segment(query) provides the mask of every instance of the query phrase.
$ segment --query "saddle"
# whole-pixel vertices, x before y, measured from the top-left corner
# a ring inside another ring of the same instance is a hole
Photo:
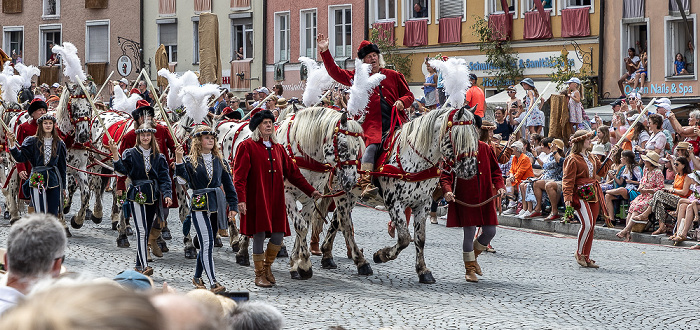
[[[133,121],[133,119],[125,119],[118,122],[108,127],[108,131],[103,136],[102,141],[103,145],[107,148],[109,147],[109,139],[107,135],[108,133],[118,144],[121,139],[125,133],[127,129]]]

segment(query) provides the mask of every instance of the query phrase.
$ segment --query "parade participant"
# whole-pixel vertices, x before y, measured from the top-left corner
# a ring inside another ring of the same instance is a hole
[[[591,139],[592,133],[584,130],[577,130],[570,140],[572,146],[570,154],[565,158],[563,172],[562,188],[568,216],[574,209],[581,223],[581,227],[578,236],[577,250],[575,254],[575,258],[578,264],[583,267],[598,268],[599,266],[590,258],[595,222],[599,212],[602,192],[599,182],[595,178],[596,173],[606,173],[612,165],[612,161],[602,163],[588,151],[591,147]],[[615,145],[612,149],[612,154],[616,153],[619,147]],[[607,211],[604,207],[603,212],[607,217]]]
[[[476,74],[470,73],[469,75],[469,79],[471,86],[466,93],[465,103],[471,108],[476,107],[474,113],[475,114],[483,118],[486,100],[485,102],[485,95],[482,89],[478,87],[477,82],[477,78]]]
[[[40,100],[35,99],[30,105],[27,112],[32,119],[19,125],[17,129],[16,139],[17,143],[21,145],[27,137],[36,135],[38,128],[37,120],[47,113],[47,106],[45,102]],[[20,178],[20,186],[21,188],[24,182],[29,178],[28,171],[31,171],[31,164],[22,162],[16,162],[16,169]],[[30,199],[30,196],[26,196],[20,187],[19,198],[26,200]],[[28,210],[28,213],[32,213],[34,209],[31,205]]]
[[[192,143],[188,157],[183,159],[184,151],[181,145],[176,150],[176,174],[185,180],[193,190],[193,200],[191,210],[193,222],[201,247],[197,257],[195,272],[192,282],[199,289],[207,289],[201,277],[204,269],[209,279],[210,290],[215,293],[225,291],[225,287],[218,283],[215,276],[213,256],[214,238],[218,228],[227,228],[228,221],[234,221],[238,210],[238,201],[228,165],[224,162],[216,138],[216,133],[204,124],[197,128],[192,136]],[[226,209],[227,204],[229,209],[227,218]]]
[[[377,45],[365,40],[358,46],[357,57],[365,63],[371,64],[371,74],[381,73],[386,76],[371,93],[362,126],[365,136],[366,149],[363,155],[361,169],[370,172],[374,170],[374,163],[380,152],[380,146],[383,137],[392,132],[396,126],[401,126],[409,117],[404,110],[413,104],[414,98],[403,75],[396,71],[383,68],[383,60],[380,56],[380,51]],[[329,45],[329,39],[319,32],[317,39],[317,45],[327,71],[332,78],[343,85],[351,86],[356,71],[340,69],[337,65],[328,49]],[[376,194],[377,190],[371,183],[371,176],[367,174],[362,174],[359,184],[365,196]]]
[[[302,175],[296,165],[289,156],[282,145],[277,143],[274,133],[274,117],[270,110],[261,110],[250,119],[249,128],[253,132],[251,138],[241,142],[236,153],[234,164],[234,181],[239,200],[238,208],[241,214],[240,227],[241,234],[253,237],[253,258],[255,269],[255,286],[270,287],[275,283],[275,279],[271,271],[271,267],[283,242],[283,237],[291,234],[286,214],[284,184],[285,179],[300,189],[306,194],[317,200],[322,195],[310,185]],[[266,250],[262,248],[266,237],[271,237]]]
[[[476,207],[469,207],[455,203],[456,199],[464,203],[477,204],[484,202],[493,196],[493,188],[497,189],[496,195],[501,196],[505,195],[505,187],[501,171],[492,148],[486,143],[479,141],[477,158],[478,168],[478,174],[470,180],[464,180],[459,178],[455,179],[454,175],[449,169],[441,172],[440,183],[444,193],[445,200],[449,202],[446,227],[462,227],[464,232],[463,241],[463,259],[466,273],[464,278],[469,282],[478,282],[477,274],[482,275],[481,267],[477,264],[477,258],[487,247],[495,235],[498,223],[495,205],[492,200],[482,206]],[[477,227],[481,227],[482,231],[481,235],[475,239],[474,238]],[[475,120],[477,127],[481,128],[481,122],[476,115]]]
[[[162,198],[167,208],[172,204],[171,180],[169,175],[167,162],[164,156],[159,152],[159,148],[155,137],[156,129],[152,128],[148,123],[146,123],[136,130],[138,145],[125,150],[120,158],[118,148],[114,140],[109,144],[113,159],[115,172],[120,176],[128,176],[131,181],[126,197],[130,204],[137,232],[137,254],[135,270],[149,276],[153,274],[153,268],[147,265],[147,239],[154,221],[160,212],[161,200]]]
[[[16,144],[16,140],[12,132],[7,132],[8,141],[10,145],[15,145],[10,150],[12,156],[18,163],[29,162],[32,168],[28,180],[20,187],[25,196],[30,194],[33,207],[36,212],[52,214],[61,218],[63,206],[62,193],[66,186],[66,146],[59,136],[56,127],[56,118],[50,115],[43,115],[36,120],[37,124],[41,127],[34,135],[26,138],[20,146]]]
[[[160,154],[165,158],[168,165],[171,170],[175,168],[168,152],[174,154],[175,148],[175,144],[168,128],[155,122],[155,111],[153,107],[149,105],[147,101],[143,100],[139,100],[136,105],[136,109],[132,113],[134,124],[134,129],[127,132],[122,138],[119,148],[120,154],[129,148],[135,147],[137,135],[136,130],[146,122],[155,129],[155,140],[158,146]],[[156,240],[161,235],[161,231],[168,232],[167,227],[167,219],[169,212],[169,208],[163,209],[163,218],[159,221],[155,223],[151,231],[151,238],[149,238],[149,244],[154,255],[161,257],[163,252],[167,252],[167,247],[164,241],[159,242],[166,250],[162,250],[158,244],[154,244]],[[121,196],[126,187],[126,177],[117,177],[117,196]],[[169,207],[177,208],[179,206],[176,199]],[[175,185],[174,180],[170,189],[174,191]]]

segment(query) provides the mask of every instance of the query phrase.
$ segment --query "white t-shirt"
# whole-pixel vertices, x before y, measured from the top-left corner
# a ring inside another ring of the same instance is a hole
[[[0,286],[0,316],[7,310],[15,306],[19,301],[25,297],[22,293],[11,287],[5,286]]]

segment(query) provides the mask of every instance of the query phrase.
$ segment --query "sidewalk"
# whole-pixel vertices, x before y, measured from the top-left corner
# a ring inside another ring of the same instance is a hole
[[[499,225],[512,227],[523,228],[548,232],[554,232],[562,234],[574,236],[578,235],[580,224],[561,223],[559,219],[552,221],[544,221],[544,218],[537,218],[521,219],[514,216],[504,215],[498,216]],[[631,242],[665,245],[674,245],[674,241],[668,239],[668,235],[660,235],[652,236],[650,232],[636,233],[631,233]],[[594,238],[598,239],[616,241],[622,241],[615,235],[623,228],[610,228],[599,225],[595,226]],[[692,240],[681,242],[678,246],[683,247],[692,247],[699,242]]]

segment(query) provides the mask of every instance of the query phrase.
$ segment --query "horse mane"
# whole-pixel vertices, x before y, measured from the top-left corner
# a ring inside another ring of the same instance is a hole
[[[466,152],[468,154],[475,155],[478,150],[478,140],[479,135],[474,123],[470,125],[457,125],[453,126],[451,131],[454,151],[456,153]],[[462,112],[461,117],[457,118],[456,116],[459,112],[456,113],[452,121],[474,121],[474,116],[470,110],[471,109],[465,108]],[[449,119],[449,116],[444,116],[443,127],[447,127],[447,123]],[[441,134],[441,139],[444,137],[445,129]],[[450,111],[455,109],[449,109]]]
[[[431,149],[435,149],[433,142],[435,132],[434,127],[440,117],[448,113],[453,109],[440,108],[431,111],[403,125],[399,134],[398,141],[401,145],[406,146],[410,142],[411,144],[419,154],[426,155],[431,154]],[[407,151],[407,148],[402,149]]]
[[[297,112],[294,119],[294,123],[289,131],[290,139],[296,141],[302,149],[307,152],[314,151],[322,151],[326,143],[331,143],[336,125],[343,115],[343,113],[330,108],[320,107],[310,107]],[[363,133],[361,125],[357,122],[352,120],[347,120],[347,130],[354,133]],[[281,134],[286,134],[286,130],[290,129],[287,124],[290,119],[286,119],[282,126]]]
[[[278,116],[278,122],[282,122],[287,119],[288,115],[293,114],[297,112],[302,109],[304,107],[300,107],[294,104],[291,104],[281,110]]]

